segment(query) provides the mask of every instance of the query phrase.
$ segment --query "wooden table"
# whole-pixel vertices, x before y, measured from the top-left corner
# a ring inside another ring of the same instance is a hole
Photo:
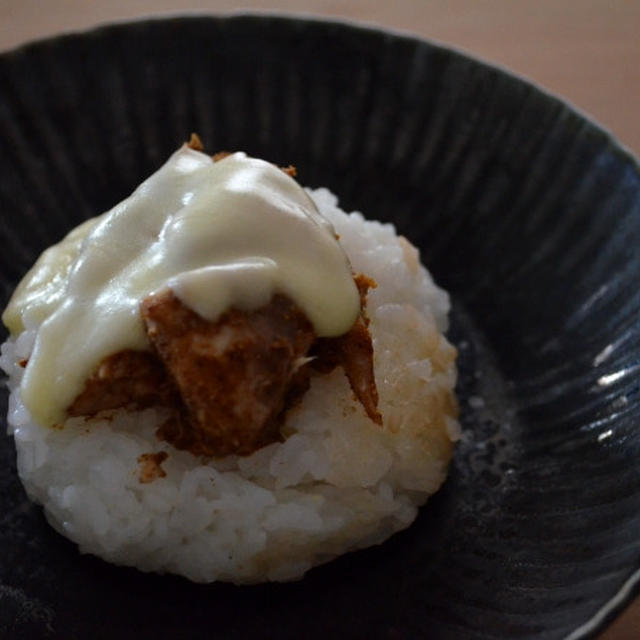
[[[151,14],[192,11],[227,12],[238,9],[273,10],[348,18],[414,33],[462,50],[524,76],[566,99],[614,134],[621,142],[640,158],[640,0],[395,0],[391,2],[359,0],[244,0],[215,0],[190,2],[184,0],[10,0],[0,0],[0,52],[27,41],[68,31],[88,28],[107,21],[124,20]],[[636,600],[602,636],[600,640],[640,640],[640,598]]]

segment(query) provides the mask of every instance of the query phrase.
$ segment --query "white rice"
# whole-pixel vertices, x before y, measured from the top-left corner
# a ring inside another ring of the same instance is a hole
[[[18,456],[18,472],[31,499],[41,504],[52,527],[78,544],[81,552],[94,554],[112,562],[150,571],[177,573],[197,582],[226,581],[240,583],[299,579],[308,569],[345,552],[379,543],[415,520],[417,509],[443,482],[459,428],[454,416],[455,350],[443,336],[449,307],[448,295],[436,286],[419,262],[417,252],[388,225],[365,221],[359,213],[346,214],[337,208],[337,199],[325,189],[309,192],[324,215],[333,223],[356,273],[365,273],[379,284],[369,295],[367,311],[375,349],[375,372],[384,427],[372,423],[354,397],[342,369],[315,377],[301,404],[289,412],[284,430],[288,438],[245,457],[230,456],[220,460],[200,459],[156,439],[155,430],[164,417],[159,409],[92,419],[69,419],[63,429],[55,430],[34,425],[20,399],[19,386],[23,369],[15,363],[29,355],[37,327],[32,327],[3,345],[0,365],[10,377],[9,432],[14,435]],[[162,466],[167,475],[141,484],[139,455],[163,451],[169,454]]]

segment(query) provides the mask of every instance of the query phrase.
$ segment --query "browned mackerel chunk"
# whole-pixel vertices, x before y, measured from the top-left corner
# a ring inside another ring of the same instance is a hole
[[[351,330],[342,336],[334,338],[322,338],[318,340],[312,351],[312,355],[317,356],[310,364],[316,370],[322,373],[327,373],[337,366],[342,366],[348,379],[353,392],[371,420],[378,424],[382,424],[382,417],[377,409],[378,397],[373,368],[373,349],[369,332],[363,319],[359,317]]]
[[[140,409],[152,406],[164,406],[175,407],[180,401],[176,388],[162,366],[156,355],[150,352],[131,350],[124,350],[105,358],[86,382],[83,392],[78,396],[67,410],[70,416],[90,416],[102,411],[121,408]]]
[[[231,309],[214,322],[207,321],[186,306],[169,290],[149,297],[142,302],[141,311],[149,339],[179,390],[185,410],[185,415],[168,425],[161,434],[176,446],[203,455],[247,454],[268,443],[279,439],[279,426],[281,414],[285,408],[289,387],[293,384],[298,360],[307,353],[315,338],[313,328],[303,313],[285,296],[275,295],[266,307],[250,312]]]
[[[323,374],[341,365],[356,396],[373,422],[381,424],[381,417],[377,409],[378,398],[373,369],[373,350],[364,310],[346,335],[316,339],[313,327],[300,309],[286,296],[276,294],[266,306],[251,312],[231,309],[214,322],[206,320],[190,309],[169,291],[147,297],[141,304],[141,313],[153,351],[124,350],[105,358],[87,381],[84,389],[67,410],[71,416],[91,416],[101,411],[165,406],[172,410],[170,418],[159,428],[158,435],[178,448],[200,455],[222,456],[229,454],[245,455],[280,439],[280,428],[285,412],[307,392],[312,371]],[[362,275],[354,277],[361,296],[361,309],[365,308],[367,290],[376,283]]]
[[[371,420],[378,424],[382,424],[382,417],[377,408],[378,402],[378,395],[375,381],[373,363],[373,348],[368,327],[369,321],[364,312],[368,290],[377,286],[375,281],[360,273],[354,279],[359,291],[361,302],[361,313],[349,332],[341,336],[330,338],[319,338],[312,349],[312,354],[315,358],[310,365],[319,372],[327,373],[337,366],[342,366],[349,381],[351,388]]]
[[[167,475],[161,465],[168,458],[168,454],[164,451],[154,453],[145,453],[138,456],[137,461],[140,466],[139,479],[140,483],[144,484],[152,482],[158,478],[163,478]]]

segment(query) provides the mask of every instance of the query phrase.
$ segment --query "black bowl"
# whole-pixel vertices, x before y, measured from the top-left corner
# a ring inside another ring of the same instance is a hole
[[[394,224],[421,247],[423,259],[454,300],[451,336],[460,348],[459,396],[464,433],[446,487],[422,511],[416,524],[380,547],[353,554],[315,570],[299,583],[242,588],[219,584],[199,587],[177,578],[146,575],[86,557],[48,528],[39,509],[30,505],[17,479],[11,439],[3,439],[0,448],[0,629],[5,637],[100,638],[168,637],[173,638],[553,638],[589,636],[606,614],[587,624],[640,567],[640,320],[640,173],[634,160],[595,125],[529,84],[449,50],[411,38],[335,23],[268,17],[192,17],[138,22],[36,43],[0,57],[0,216],[2,304],[39,252],[81,220],[110,208],[162,162],[193,131],[199,131],[209,150],[241,149],[281,164],[296,164],[302,184],[327,186],[340,195],[342,206]]]

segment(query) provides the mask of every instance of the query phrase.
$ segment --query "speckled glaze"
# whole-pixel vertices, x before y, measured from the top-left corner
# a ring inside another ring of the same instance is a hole
[[[2,305],[39,252],[83,219],[109,209],[155,169],[195,130],[211,150],[241,150],[277,163],[297,165],[302,184],[332,188],[344,209],[362,209],[368,217],[391,221],[421,248],[424,262],[455,300],[450,335],[460,349],[459,395],[464,432],[446,487],[423,509],[415,525],[379,548],[353,554],[313,571],[300,583],[239,588],[218,584],[207,587],[111,566],[77,554],[75,548],[48,528],[39,509],[29,503],[17,478],[11,439],[0,440],[0,637],[55,638],[327,638],[450,639],[563,638],[590,619],[640,566],[640,172],[635,161],[597,127],[531,85],[451,51],[417,40],[336,23],[267,17],[190,17],[139,22],[46,41],[0,56],[0,300]]]

